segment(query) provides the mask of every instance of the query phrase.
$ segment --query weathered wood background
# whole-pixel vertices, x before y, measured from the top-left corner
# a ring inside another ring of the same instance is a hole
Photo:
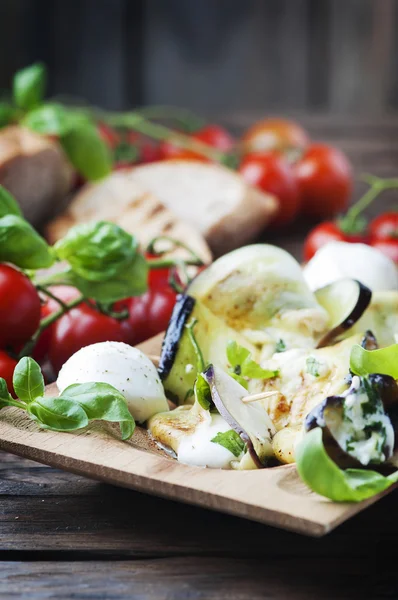
[[[220,0],[0,0],[0,88],[7,87],[14,70],[38,59],[44,60],[51,68],[50,91],[54,94],[65,93],[116,109],[139,104],[165,103],[191,107],[212,114],[225,110],[256,109],[286,111],[293,110],[354,113],[391,111],[398,107],[398,39],[395,33],[398,21],[398,0]]]

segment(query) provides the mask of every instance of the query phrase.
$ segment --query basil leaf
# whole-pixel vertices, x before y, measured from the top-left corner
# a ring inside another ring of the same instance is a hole
[[[55,244],[54,250],[59,259],[68,261],[74,273],[86,280],[94,282],[103,282],[115,277],[131,264],[137,253],[138,244],[137,239],[114,223],[103,221],[92,223],[84,223],[71,228],[65,236]]]
[[[226,432],[219,432],[215,437],[211,439],[211,442],[216,443],[224,447],[232,453],[235,457],[239,457],[246,449],[246,445],[240,437],[237,432],[233,430],[230,430]]]
[[[27,406],[27,410],[32,419],[39,423],[42,428],[58,431],[73,431],[87,426],[89,421],[84,409],[76,402],[68,398],[64,398],[61,396],[57,398],[45,397],[36,399]]]
[[[21,122],[21,124],[32,130],[42,134],[59,136],[67,133],[71,127],[71,120],[67,110],[61,105],[54,103],[52,104],[45,104],[27,113]]]
[[[375,471],[364,469],[350,469],[342,470],[331,460],[324,447],[322,437],[322,429],[317,427],[304,435],[303,439],[296,445],[295,456],[297,470],[301,478],[313,491],[334,501],[349,502],[357,502],[373,496],[389,487],[398,480],[398,471],[386,477]]]
[[[354,345],[351,351],[350,358],[350,368],[353,373],[357,375],[364,376],[374,373],[389,375],[398,380],[398,343],[384,348],[370,351],[363,348],[359,345]]]
[[[247,383],[244,378],[246,377],[254,379],[266,379],[274,377],[278,375],[278,371],[264,369],[257,363],[253,360],[250,351],[242,346],[238,345],[235,341],[229,341],[227,345],[227,358],[231,366],[230,373],[236,380],[247,388]]]
[[[0,378],[0,409],[10,405],[8,404],[13,401],[13,399],[8,390],[6,381],[2,378]]]
[[[209,385],[200,373],[197,378],[194,385],[194,394],[196,399],[200,405],[204,410],[210,410],[211,407],[214,406]]]
[[[47,77],[45,66],[39,62],[17,72],[14,77],[13,84],[13,95],[15,103],[18,107],[24,110],[29,110],[40,104],[44,97]]]
[[[308,373],[315,377],[319,377],[320,375],[319,371],[320,365],[320,364],[316,359],[315,357],[311,356],[309,356],[306,360],[306,368]]]
[[[147,289],[148,268],[147,263],[143,256],[137,254],[135,258],[129,266],[125,268],[123,272],[108,281],[100,282],[92,282],[82,278],[71,271],[62,274],[62,279],[65,284],[75,286],[85,296],[101,303],[112,303],[119,300],[133,296],[138,296],[144,293]]]
[[[119,422],[123,440],[129,439],[133,434],[135,427],[135,421],[128,409],[125,397],[114,387],[105,383],[85,383],[83,384],[73,384],[64,390],[62,396],[71,399],[79,404],[84,410],[89,420],[102,420],[110,422]]]
[[[275,352],[278,353],[284,352],[286,349],[286,345],[283,339],[279,339],[275,347]]]
[[[254,379],[266,379],[274,377],[278,375],[278,370],[273,370],[263,369],[259,364],[249,358],[244,361],[244,362],[241,366],[241,371],[244,376]]]
[[[250,355],[250,351],[242,346],[238,345],[236,341],[229,341],[227,345],[227,358],[229,362],[232,367],[240,366]]]
[[[7,215],[11,214],[22,217],[22,212],[17,202],[13,196],[0,184],[0,218]]]
[[[27,357],[23,357],[18,363],[14,370],[13,379],[13,384],[16,395],[23,401],[29,403],[39,397],[44,396],[44,379],[39,365],[33,358]]]
[[[6,215],[0,219],[0,262],[9,262],[23,269],[36,269],[50,267],[54,262],[54,258],[50,248],[46,242],[31,226],[28,222],[21,217],[14,215]]]
[[[89,180],[97,180],[103,178],[111,172],[112,162],[110,152],[107,146],[100,136],[94,123],[87,120],[83,120],[76,122],[66,133],[61,136],[60,142],[71,163],[83,177]]]
[[[0,100],[0,128],[4,127],[16,121],[18,114],[18,110],[14,108],[11,104]]]

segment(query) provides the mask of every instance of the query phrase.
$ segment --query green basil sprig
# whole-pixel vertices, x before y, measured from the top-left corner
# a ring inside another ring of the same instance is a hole
[[[52,278],[51,283],[64,283],[75,286],[84,296],[89,297],[101,303],[111,303],[127,297],[140,295],[147,290],[148,265],[145,259],[138,251],[138,242],[134,237],[113,223],[105,222],[97,222],[79,225],[69,230],[68,234],[54,246],[54,252],[58,259],[68,261],[69,267],[65,272],[55,274]]]
[[[47,75],[45,66],[39,62],[17,72],[14,77],[13,84],[13,96],[16,106],[24,110],[29,110],[41,103],[44,97],[46,85]]]
[[[0,218],[0,262],[9,262],[23,269],[36,269],[50,267],[54,262],[54,257],[51,249],[46,242],[33,228],[26,220],[21,217],[14,214],[8,214]]]
[[[37,63],[19,71],[15,75],[13,81],[13,103],[4,101],[0,102],[0,128],[13,122],[18,122],[32,130],[44,135],[52,135],[57,137],[71,163],[84,178],[90,180],[97,180],[103,178],[111,172],[112,164],[111,154],[106,144],[99,134],[92,111],[81,108],[71,107],[54,102],[44,102],[47,74],[46,67],[42,63]]]
[[[389,375],[398,380],[398,343],[384,348],[373,350],[367,350],[359,345],[354,345],[351,351],[350,358],[350,368],[353,373],[357,375],[364,376],[374,373]]]
[[[341,502],[358,502],[371,497],[385,490],[398,481],[398,470],[387,477],[373,470],[348,468],[344,470],[339,468],[328,455],[324,447],[321,428],[317,427],[305,434],[295,449],[295,457],[297,470],[301,478],[313,491],[334,501]]]
[[[126,266],[123,271],[107,280],[98,282],[85,279],[79,276],[71,270],[67,271],[62,278],[63,282],[67,284],[75,287],[86,297],[88,297],[102,304],[108,304],[132,296],[138,296],[142,294],[147,290],[148,270],[147,262],[141,254],[137,254],[130,264]]]
[[[15,369],[13,379],[14,389],[20,400],[14,400],[9,393],[4,379],[0,378],[0,409],[9,406],[15,406],[24,410],[44,429],[70,432],[86,427],[91,420],[102,420],[110,422],[118,422],[120,426],[122,439],[127,441],[132,435],[135,428],[135,422],[127,407],[126,401],[123,395],[111,385],[104,383],[95,383],[75,384],[70,386],[58,397],[50,397],[44,396],[44,380],[39,366],[31,357],[25,357],[20,360]]]
[[[137,254],[138,244],[137,239],[114,223],[101,221],[93,223],[84,223],[71,228],[65,236],[55,244],[54,251],[60,260],[66,260],[77,275],[87,280],[100,282],[109,280],[121,272],[132,263]]]
[[[243,387],[248,388],[248,383],[246,378],[259,379],[266,379],[274,377],[278,375],[278,371],[264,369],[257,363],[253,360],[250,351],[246,348],[237,344],[236,341],[229,341],[227,345],[227,358],[230,364],[230,375],[240,383]]]

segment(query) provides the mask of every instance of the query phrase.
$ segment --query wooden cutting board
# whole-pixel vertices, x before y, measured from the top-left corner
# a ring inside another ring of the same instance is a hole
[[[377,500],[381,495],[360,503],[334,503],[311,492],[298,476],[294,464],[254,471],[226,471],[192,467],[181,464],[158,448],[143,428],[137,427],[131,440],[127,442],[121,442],[117,425],[95,423],[83,430],[73,434],[42,430],[21,411],[15,408],[6,408],[0,412],[0,448],[4,450],[48,465],[112,484],[171,499],[208,508],[312,536],[322,536]],[[161,335],[140,345],[148,355],[159,355]],[[47,391],[54,394],[54,384]]]

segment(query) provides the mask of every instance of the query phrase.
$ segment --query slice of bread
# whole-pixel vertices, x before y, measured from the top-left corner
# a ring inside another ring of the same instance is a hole
[[[73,170],[57,142],[19,126],[9,126],[0,130],[0,183],[14,195],[20,205],[24,215],[33,225],[38,226],[42,225],[44,221],[56,213],[59,208],[60,203],[65,202],[65,198],[71,187],[73,178]]]
[[[125,171],[117,171],[101,183],[86,185],[82,191],[74,198],[66,212],[48,225],[45,232],[48,240],[53,243],[65,235],[70,227],[82,222],[98,220],[105,220],[114,222],[136,236],[143,248],[155,237],[163,235],[179,240],[191,248],[206,264],[211,262],[211,252],[201,234],[178,218],[158,200],[156,196],[144,188],[135,180],[126,176]],[[176,250],[173,255],[187,255],[184,250]],[[167,248],[170,244],[164,243],[163,248]],[[161,244],[156,247],[161,248]]]
[[[123,224],[121,220],[123,213],[125,218],[136,186],[150,194],[154,194],[171,212],[205,237],[215,255],[220,255],[255,239],[269,222],[277,210],[277,200],[273,197],[249,186],[239,174],[222,166],[196,161],[176,160],[158,162],[140,166],[112,174],[108,179],[98,185],[83,189],[73,200],[65,216],[70,224],[91,218],[111,218]],[[52,240],[57,229],[57,221],[49,229]],[[132,212],[129,221],[133,227],[135,216]]]

